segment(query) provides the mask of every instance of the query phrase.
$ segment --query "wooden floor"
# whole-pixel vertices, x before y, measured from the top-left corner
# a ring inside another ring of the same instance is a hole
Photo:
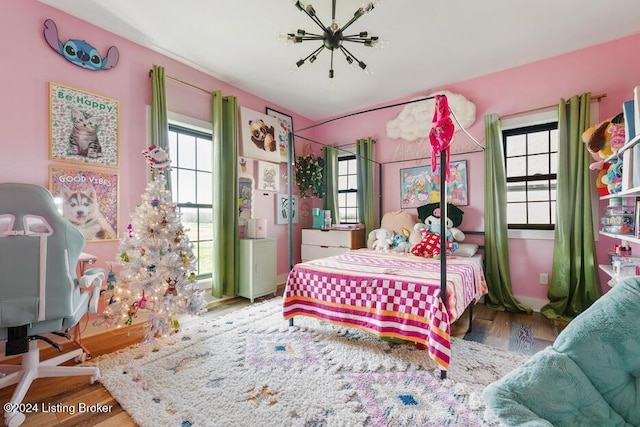
[[[24,399],[24,403],[34,404],[40,409],[38,413],[29,413],[23,426],[66,426],[92,426],[113,427],[136,426],[133,421],[100,383],[89,384],[88,377],[69,377],[65,378],[46,378],[35,380]],[[479,342],[496,347],[528,354],[532,354],[553,343],[554,339],[566,324],[562,322],[551,322],[538,313],[531,315],[500,312],[479,304],[474,307],[472,331],[468,332],[468,311],[452,328],[452,335],[457,337]],[[93,357],[109,353],[141,341],[144,334],[143,324],[86,338],[84,343],[91,351]],[[209,310],[209,315],[218,317],[248,305],[250,301],[241,298],[221,302]],[[77,409],[81,403],[88,406],[97,404],[104,408],[111,408],[109,413],[98,413],[94,412],[80,413]],[[12,386],[0,390],[0,404],[7,403],[16,387]],[[42,351],[42,359],[53,356],[58,353],[52,349]],[[65,346],[65,351],[72,350],[77,347],[72,343]],[[68,407],[76,408],[75,414],[70,414]],[[57,408],[61,408],[63,412],[53,412]],[[0,425],[4,424],[2,419]]]

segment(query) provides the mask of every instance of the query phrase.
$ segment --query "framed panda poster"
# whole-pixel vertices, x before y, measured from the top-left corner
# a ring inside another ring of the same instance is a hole
[[[240,112],[242,147],[242,156],[262,160],[279,163],[281,159],[276,132],[280,125],[279,119],[244,107],[240,107]]]

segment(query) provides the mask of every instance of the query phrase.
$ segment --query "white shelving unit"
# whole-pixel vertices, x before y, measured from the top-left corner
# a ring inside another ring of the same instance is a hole
[[[616,198],[624,198],[626,199],[633,198],[635,203],[636,198],[640,198],[640,187],[631,187],[633,188],[623,189],[621,192],[600,197],[600,200],[606,200]],[[635,237],[635,235],[610,233],[604,231],[600,231],[599,234],[616,239],[618,239],[622,242],[627,243],[633,243],[640,244],[640,238]],[[612,159],[628,150],[630,150],[638,144],[640,143],[640,134],[639,134],[623,146],[619,151],[608,158],[605,161]],[[600,270],[604,271],[607,275],[615,279],[619,276],[614,275],[613,266],[606,264],[600,264],[599,266]],[[635,228],[640,227],[640,224],[635,224]],[[640,168],[640,165],[634,165],[635,167]]]

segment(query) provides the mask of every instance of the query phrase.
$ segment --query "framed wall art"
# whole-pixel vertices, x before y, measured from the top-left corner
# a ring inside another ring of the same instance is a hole
[[[258,172],[257,189],[263,191],[279,191],[279,186],[280,182],[279,171],[280,165],[274,163],[259,161],[258,164]]]
[[[64,161],[113,167],[117,167],[119,160],[119,102],[111,99],[56,83],[50,82],[49,88],[50,106],[50,159]]]
[[[289,195],[285,193],[277,193],[276,196],[276,224],[288,224]],[[298,195],[292,195],[293,203],[291,207],[292,211],[292,223],[298,223]]]
[[[440,165],[438,165],[434,173],[431,172],[431,165],[402,169],[400,171],[400,184],[401,208],[414,208],[429,203],[440,202]],[[447,201],[452,204],[463,206],[468,204],[467,161],[450,161],[450,179],[447,186]]]
[[[245,225],[247,220],[252,218],[253,214],[253,196],[254,178],[240,173],[238,182],[239,196],[239,225]]]
[[[280,154],[280,162],[286,163],[288,159],[288,154],[289,136],[293,131],[293,122],[292,117],[288,115],[275,110],[269,107],[266,107],[266,114],[276,118],[280,121],[275,133],[278,145],[278,149]],[[295,147],[292,147],[293,154],[292,158],[295,159]]]
[[[279,120],[274,117],[254,111],[245,107],[240,107],[241,134],[242,140],[242,156],[274,162],[280,162],[281,158],[276,137],[276,130],[280,125]]]
[[[118,239],[118,175],[114,173],[81,169],[70,167],[50,165],[49,170],[49,188],[57,205],[61,207],[63,216],[82,232],[87,241],[109,241]]]

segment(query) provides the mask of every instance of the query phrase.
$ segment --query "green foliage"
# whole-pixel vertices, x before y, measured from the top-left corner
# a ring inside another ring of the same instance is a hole
[[[323,179],[324,163],[324,159],[316,156],[313,153],[307,156],[297,158],[296,163],[295,178],[302,198],[312,197],[311,196],[320,198],[324,197]]]

